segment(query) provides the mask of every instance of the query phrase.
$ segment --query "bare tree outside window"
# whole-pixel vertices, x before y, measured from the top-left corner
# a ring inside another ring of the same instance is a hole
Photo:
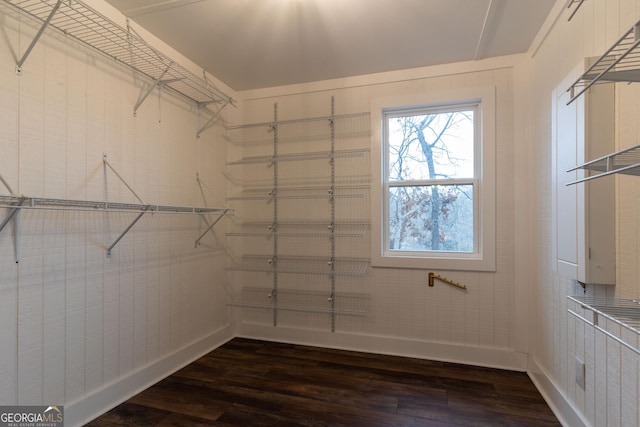
[[[443,110],[409,110],[388,112],[385,116],[387,137],[386,188],[387,240],[387,249],[393,251],[473,252],[475,243],[474,196],[476,186],[474,166],[475,136],[474,121],[475,108],[467,105]]]

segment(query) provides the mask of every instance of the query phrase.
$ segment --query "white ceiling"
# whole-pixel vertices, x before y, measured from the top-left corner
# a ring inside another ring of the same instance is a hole
[[[234,89],[246,90],[412,68],[526,52],[556,0],[160,0],[106,0],[124,14]]]

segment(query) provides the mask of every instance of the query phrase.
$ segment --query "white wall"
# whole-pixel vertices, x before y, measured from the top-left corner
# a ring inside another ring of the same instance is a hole
[[[197,216],[146,215],[117,245],[108,259],[105,250],[136,216],[132,214],[94,212],[25,210],[19,214],[20,231],[9,225],[0,234],[0,404],[65,404],[69,426],[85,420],[232,336],[226,305],[224,236],[227,220],[221,221],[196,250],[193,244],[205,226]],[[16,56],[20,58],[38,29],[23,15],[18,18],[6,4],[0,6],[0,173],[17,195],[49,198],[137,202],[111,171],[105,172],[101,158],[105,152],[111,164],[146,203],[197,206],[219,206],[226,190],[223,175],[226,157],[220,126],[211,127],[196,140],[197,120],[195,104],[166,91],[162,98],[162,122],[155,92],[140,108],[135,119],[132,113],[140,92],[149,82],[52,31],[47,31],[25,62],[23,76],[15,73]],[[19,264],[13,239],[19,235]],[[201,192],[196,180],[196,172],[205,186]],[[10,194],[0,185],[0,195]]]
[[[596,0],[585,2],[571,22],[566,21],[570,13],[559,7],[556,11],[562,14],[533,57],[532,114],[532,160],[535,164],[533,209],[535,221],[535,259],[534,313],[532,319],[531,374],[569,425],[598,425],[623,426],[640,424],[638,409],[638,355],[568,314],[566,295],[583,295],[583,290],[571,279],[554,272],[551,258],[554,235],[552,228],[552,150],[551,117],[552,91],[576,65],[586,57],[601,55],[640,18],[640,2],[633,0]],[[616,176],[617,240],[617,286],[611,287],[587,286],[587,295],[629,298],[639,296],[638,230],[639,214],[637,177]],[[638,124],[638,89],[636,85],[617,84],[616,89],[616,145],[618,149],[637,144]],[[586,386],[583,390],[575,382],[575,357],[586,362]],[[632,333],[628,338],[632,342],[638,342]]]
[[[527,116],[523,101],[522,81],[526,80],[526,56],[515,56],[485,61],[458,64],[309,84],[240,93],[241,101],[239,123],[266,122],[273,118],[273,104],[277,102],[279,119],[284,120],[328,115],[331,95],[335,98],[336,114],[370,112],[372,99],[415,94],[450,89],[496,87],[496,116],[497,224],[497,268],[495,272],[436,271],[441,275],[467,286],[467,292],[441,284],[431,287],[427,286],[428,261],[423,269],[372,268],[365,277],[362,291],[371,297],[367,313],[360,321],[339,321],[336,333],[313,329],[300,320],[293,326],[272,328],[268,315],[261,322],[247,309],[239,330],[240,335],[399,354],[526,370],[527,303],[526,297],[530,276],[527,272],[516,272],[515,267],[527,253],[527,246],[516,242],[516,236],[526,238],[528,227],[517,227],[527,216],[527,206],[514,204],[519,190],[514,183],[527,180],[527,166],[516,172],[515,157],[527,155],[518,147],[526,136],[524,128],[515,128],[514,124]],[[370,207],[367,203],[356,217],[370,218]],[[379,149],[379,141],[366,141],[371,150]],[[253,286],[234,279],[234,287]]]

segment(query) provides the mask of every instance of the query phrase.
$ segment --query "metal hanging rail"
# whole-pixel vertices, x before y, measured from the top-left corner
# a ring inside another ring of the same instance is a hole
[[[0,196],[0,208],[8,208],[8,213],[0,224],[0,233],[9,222],[18,218],[17,214],[22,210],[52,210],[65,211],[138,213],[137,217],[133,221],[107,249],[107,256],[111,256],[111,251],[142,217],[145,213],[160,214],[194,214],[198,215],[213,214],[219,216],[196,241],[196,247],[199,242],[213,227],[222,217],[230,212],[231,208],[216,208],[180,206],[125,203],[97,201],[30,197],[22,196]],[[19,246],[19,242],[16,237],[16,250]],[[20,256],[16,256],[17,263]]]
[[[109,168],[141,204],[138,209],[139,214],[134,219],[107,249],[107,257],[111,257],[111,251],[119,242],[133,227],[147,212],[154,212],[151,205],[145,204],[132,188],[113,167],[107,160],[107,155],[103,154],[103,162],[105,170],[105,177],[107,168]],[[224,208],[222,209],[217,209],[213,211],[209,211],[209,213],[215,213],[219,215],[195,241],[195,246],[197,247],[202,239],[230,210],[229,208]],[[188,207],[173,207],[183,213],[188,212],[189,209],[195,209]],[[201,209],[199,214],[204,213]],[[198,176],[195,177],[200,182]]]
[[[154,88],[169,88],[196,103],[198,110],[210,104],[217,104],[217,110],[214,116],[205,127],[198,129],[197,136],[218,116],[223,108],[230,104],[235,106],[234,100],[206,79],[206,75],[199,77],[148,44],[129,27],[125,29],[81,1],[77,0],[3,0],[4,2],[36,19],[42,26],[16,65],[16,74],[22,74],[25,61],[47,27],[53,28],[102,53],[122,64],[144,75],[153,82],[148,90],[144,89],[134,109],[134,115],[139,106]]]
[[[201,207],[143,204],[98,201],[31,197],[25,196],[4,196],[0,195],[0,207],[5,208],[14,208],[22,210],[61,210],[92,212],[101,211],[116,213],[118,212],[127,213],[135,213],[146,212],[156,214],[214,214],[231,210],[228,208],[213,208]]]
[[[148,213],[159,214],[195,214],[199,215],[212,214],[218,216],[196,240],[195,244],[196,248],[202,239],[224,216],[233,211],[230,207],[218,208],[146,204],[108,161],[106,154],[103,154],[103,163],[106,177],[107,168],[111,170],[140,203],[127,203],[103,201],[95,201],[15,196],[4,178],[0,174],[0,180],[12,195],[6,196],[0,195],[0,208],[9,209],[7,214],[0,224],[0,233],[11,220],[16,220],[20,211],[26,209],[39,210],[59,210],[93,212],[101,211],[106,212],[118,212],[139,213],[136,217],[106,249],[107,258],[111,256],[111,251],[144,215]],[[15,244],[16,248],[16,262],[19,262],[19,246],[18,236],[20,230],[16,230]]]

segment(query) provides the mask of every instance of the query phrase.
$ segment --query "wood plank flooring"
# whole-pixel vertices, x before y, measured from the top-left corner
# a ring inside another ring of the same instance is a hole
[[[236,338],[139,394],[93,421],[89,426],[270,426],[386,426],[557,426],[561,425],[525,373],[414,359],[243,339]]]

